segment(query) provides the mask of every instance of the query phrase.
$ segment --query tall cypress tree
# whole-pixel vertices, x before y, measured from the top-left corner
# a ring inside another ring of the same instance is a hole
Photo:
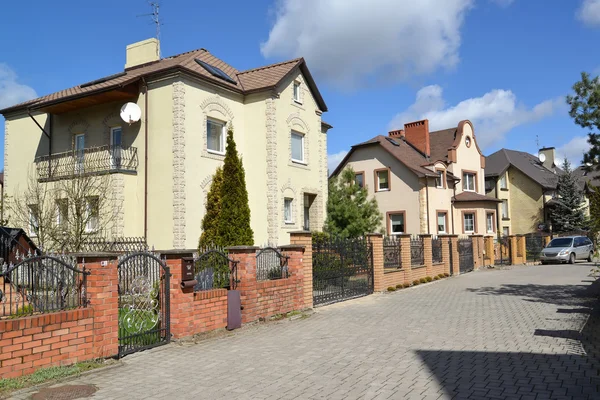
[[[223,181],[221,189],[221,209],[218,226],[219,244],[223,246],[248,245],[254,245],[253,231],[250,226],[250,209],[248,199],[248,195],[245,180],[245,173],[242,162],[238,155],[235,142],[233,138],[233,131],[230,127],[227,133],[227,141],[226,152],[223,169]]]
[[[553,231],[558,232],[567,232],[582,229],[585,219],[582,208],[583,200],[583,196],[581,191],[578,186],[577,179],[573,173],[569,161],[565,159],[562,166],[563,174],[559,175],[557,192],[556,203],[551,213],[552,227]]]
[[[199,242],[199,247],[204,248],[214,246],[219,244],[218,228],[219,222],[219,217],[221,210],[221,194],[223,179],[223,171],[222,167],[218,167],[213,176],[213,179],[206,200],[206,211],[202,223],[202,233]]]

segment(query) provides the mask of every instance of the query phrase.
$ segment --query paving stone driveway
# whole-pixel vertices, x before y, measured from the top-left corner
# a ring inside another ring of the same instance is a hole
[[[68,384],[95,384],[99,389],[93,397],[107,399],[385,399],[574,399],[600,399],[598,374],[576,337],[587,320],[590,290],[589,265],[520,267],[509,270],[477,272],[431,284],[390,294],[375,295],[318,309],[310,318],[273,324],[244,330],[236,334],[187,346],[172,345],[126,357],[124,366],[82,377]]]

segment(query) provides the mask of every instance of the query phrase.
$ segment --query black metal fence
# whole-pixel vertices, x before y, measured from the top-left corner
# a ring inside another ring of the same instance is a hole
[[[425,264],[424,257],[424,246],[422,238],[411,238],[411,266],[421,266]]]
[[[473,241],[471,237],[465,237],[463,238],[459,238],[457,243],[458,247],[459,261],[459,270],[461,274],[464,273],[470,272],[474,270],[474,260]]]
[[[87,285],[87,276],[91,273],[84,268],[79,270],[75,259],[67,256],[59,255],[35,255],[30,257],[19,257],[20,261],[16,265],[3,263],[0,275],[0,317],[15,317],[86,307],[88,303],[86,295]]]
[[[289,272],[288,263],[289,257],[284,255],[276,249],[272,247],[267,247],[258,251],[256,255],[256,276],[258,281],[271,280],[284,279],[289,277]]]
[[[526,257],[527,261],[531,261],[534,262],[539,260],[541,252],[544,247],[544,236],[540,235],[529,235],[525,237],[526,245]]]
[[[383,247],[384,269],[397,269],[402,268],[401,251],[401,241],[396,238],[392,236],[393,237],[384,237],[383,242]]]
[[[494,240],[494,253],[495,258],[494,261],[495,265],[509,265],[512,263],[511,256],[511,242],[509,237],[504,236]]]
[[[226,250],[217,248],[204,251],[200,256],[194,258],[194,273],[198,283],[194,286],[194,291],[201,291],[221,288],[235,290],[239,282],[237,274],[237,268],[238,262],[229,258]]]
[[[433,238],[432,241],[432,261],[434,264],[438,264],[443,262],[442,241],[442,239],[438,238]]]
[[[128,253],[141,252],[150,250],[144,237],[118,237],[116,238],[98,238],[85,241],[82,245],[81,252],[105,252]]]

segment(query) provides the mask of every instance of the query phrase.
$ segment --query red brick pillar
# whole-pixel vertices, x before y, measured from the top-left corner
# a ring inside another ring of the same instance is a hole
[[[543,241],[544,247],[548,245],[549,244],[551,240],[551,236],[550,235],[546,235],[543,237]]]
[[[448,235],[449,239],[450,237],[451,250],[450,254],[451,254],[452,265],[451,266],[451,275],[459,275],[460,273],[460,266],[458,246],[458,235]]]
[[[307,310],[313,307],[313,275],[312,252],[312,235],[310,232],[302,231],[290,233],[290,243],[294,245],[300,245],[304,247],[304,253],[302,258],[304,278],[303,277],[304,289],[304,306]]]
[[[486,236],[484,239],[484,247],[485,251],[484,260],[484,266],[490,266],[494,265],[495,260],[494,259],[494,237],[492,236]]]
[[[93,311],[93,330],[91,334],[93,338],[91,346],[93,350],[94,357],[102,358],[111,357],[118,355],[118,303],[119,299],[118,290],[118,264],[117,257],[113,255],[97,254],[77,255],[80,270],[84,268],[91,272],[87,277],[87,296],[89,304]]]
[[[385,290],[384,285],[384,266],[383,243],[383,234],[368,234],[367,237],[368,241],[372,244],[373,251],[372,255],[373,259],[373,268],[374,290],[376,292],[381,292]]]
[[[426,269],[426,275],[432,277],[433,270],[432,249],[432,235],[428,234],[421,234],[419,236],[422,241],[423,245],[424,257],[424,262]]]
[[[438,239],[441,241],[442,245],[442,261],[444,265],[444,273],[446,273],[450,274],[450,239],[448,235],[438,235]]]
[[[282,312],[297,310],[303,310],[307,308],[304,303],[304,286],[305,288],[304,279],[304,265],[303,260],[305,249],[303,245],[291,244],[290,245],[280,246],[279,249],[283,255],[288,257],[288,263],[289,279],[292,280],[292,289],[287,295],[292,297],[291,301],[293,305],[290,309]],[[291,299],[287,299],[284,304],[289,304]]]
[[[474,266],[474,270],[476,270],[480,269],[483,263],[482,257],[481,256],[482,252],[481,245],[481,239],[484,237],[481,235],[473,235],[472,234],[471,239],[473,243],[473,254]]]
[[[240,291],[242,311],[242,323],[252,322],[258,319],[257,310],[257,287],[256,264],[256,253],[259,248],[254,246],[234,246],[228,248],[229,256],[232,260],[237,261],[237,279],[240,281],[236,289]]]
[[[399,241],[401,249],[400,250],[401,268],[404,272],[404,283],[412,283],[411,246],[411,236],[408,234],[403,234],[398,236]]]
[[[517,240],[519,253],[521,256],[521,263],[525,264],[527,260],[526,247],[526,237],[523,235],[519,235]]]
[[[182,273],[182,268],[184,264],[184,258],[190,258],[194,254],[190,252],[181,253],[177,252],[165,252],[166,263],[170,270],[171,275],[170,280],[170,331],[174,338],[179,338],[189,336],[194,334],[194,305],[194,288],[181,289]],[[194,268],[192,259],[187,262],[192,262],[192,268]]]

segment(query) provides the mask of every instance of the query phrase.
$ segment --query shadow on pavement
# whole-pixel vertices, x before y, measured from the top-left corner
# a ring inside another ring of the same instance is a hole
[[[600,399],[600,379],[596,369],[588,357],[577,355],[564,355],[494,352],[448,351],[441,350],[416,350],[417,354],[432,373],[448,398],[459,399],[564,399]]]

